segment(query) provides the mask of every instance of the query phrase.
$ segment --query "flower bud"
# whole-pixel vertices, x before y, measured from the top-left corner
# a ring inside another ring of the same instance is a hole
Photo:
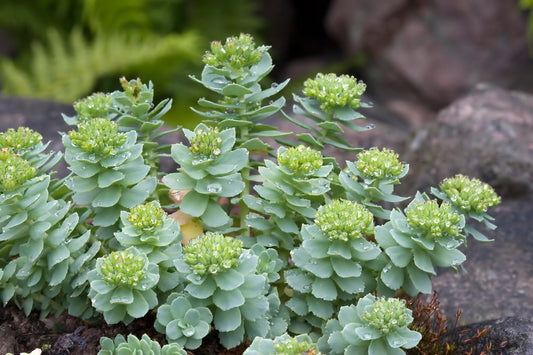
[[[384,334],[388,334],[398,328],[401,328],[409,324],[412,320],[410,314],[411,311],[406,308],[405,301],[394,298],[377,298],[365,311],[361,316],[362,320]]]
[[[322,153],[311,148],[300,145],[297,147],[292,147],[287,149],[283,148],[279,148],[277,158],[280,165],[284,167],[298,176],[307,176],[312,174],[323,165]]]
[[[471,179],[463,175],[459,174],[454,177],[445,179],[440,185],[440,189],[446,194],[454,206],[467,213],[471,211],[481,213],[485,213],[488,209],[497,205],[501,202],[501,199],[490,185],[486,184],[475,178]]]
[[[207,51],[204,56],[203,62],[208,65],[219,68],[226,68],[236,72],[239,72],[246,68],[256,64],[261,60],[263,53],[269,48],[262,46],[258,48],[256,47],[252,36],[248,34],[240,34],[239,38],[235,36],[227,38],[225,44],[223,45],[218,41],[213,41],[211,44],[211,51]]]
[[[0,155],[0,192],[9,192],[16,189],[35,176],[36,172],[35,168],[31,166],[29,162],[11,152],[10,148],[2,148]]]
[[[105,281],[111,285],[117,286],[126,285],[135,286],[144,276],[147,260],[141,255],[136,256],[131,252],[123,250],[121,251],[115,251],[104,257],[100,265],[100,271]]]
[[[83,99],[78,101],[74,104],[74,108],[80,117],[82,121],[100,117],[106,117],[108,113],[109,109],[112,105],[111,96],[103,93],[95,93]]]
[[[136,228],[144,231],[156,229],[162,225],[165,214],[164,210],[162,209],[157,201],[152,202],[138,205],[131,209],[128,217],[128,221]]]
[[[5,148],[11,148],[15,150],[30,148],[38,144],[42,139],[42,135],[36,132],[29,128],[25,127],[19,127],[16,131],[12,128],[10,128],[5,132],[0,134],[0,147]]]
[[[357,160],[356,165],[357,169],[361,174],[361,178],[376,179],[380,180],[385,179],[397,179],[402,173],[405,165],[398,161],[398,155],[393,151],[385,148],[381,151],[375,147],[357,154]]]
[[[124,133],[118,133],[118,124],[105,118],[94,118],[90,120],[82,122],[78,125],[78,131],[71,130],[69,133],[70,138],[73,145],[78,147],[87,152],[97,154],[106,157],[110,156],[116,153],[116,148],[122,145],[126,142],[126,137]]]
[[[334,108],[347,106],[354,109],[360,107],[360,98],[366,89],[366,85],[361,81],[358,82],[354,77],[347,75],[326,74],[318,73],[314,79],[307,79],[304,84],[303,94],[308,97],[317,99],[320,104],[321,109],[332,114]]]
[[[373,215],[363,206],[355,202],[343,200],[333,200],[326,205],[321,207],[316,214],[315,223],[330,239],[347,241],[351,239],[361,238],[364,235],[371,235],[374,231]]]
[[[437,239],[444,236],[459,237],[461,232],[461,229],[459,225],[461,221],[461,217],[458,213],[452,212],[450,204],[444,202],[439,206],[437,201],[427,201],[425,202],[415,202],[412,207],[406,211],[407,223],[413,228],[422,232],[426,238],[433,239]]]
[[[222,140],[219,135],[219,131],[216,127],[214,128],[210,127],[206,128],[200,127],[195,132],[195,136],[190,140],[191,146],[189,149],[194,156],[199,159],[213,159],[219,156],[221,152]]]

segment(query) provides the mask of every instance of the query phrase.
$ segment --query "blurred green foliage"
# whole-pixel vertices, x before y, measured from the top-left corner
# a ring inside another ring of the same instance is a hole
[[[186,74],[201,71],[201,57],[207,48],[204,44],[213,39],[221,40],[240,32],[252,33],[257,38],[263,24],[256,12],[259,2],[252,0],[46,0],[33,1],[1,0],[0,5],[0,28],[14,42],[18,54],[16,58],[0,58],[0,70],[3,94],[45,98],[69,103],[84,97],[95,91],[108,91],[117,89],[115,77],[119,76],[138,77],[145,81],[152,80],[158,89],[156,96],[160,98],[169,97],[173,98],[173,109],[165,117],[165,121],[191,127],[196,125],[197,119],[189,109],[195,98],[210,95],[190,82]]]

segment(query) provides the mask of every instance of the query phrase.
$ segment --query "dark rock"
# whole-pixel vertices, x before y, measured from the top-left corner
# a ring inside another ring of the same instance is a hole
[[[456,344],[456,353],[461,354],[465,353],[484,354],[489,355],[493,354],[504,355],[510,354],[517,355],[528,355],[533,354],[533,320],[525,318],[510,317],[502,319],[491,320],[456,328],[452,330],[443,337],[443,341]],[[480,337],[476,342],[477,334],[486,333]],[[471,343],[473,338],[475,344]],[[474,352],[467,352],[472,350]]]
[[[368,0],[337,0],[332,3],[326,24],[327,29],[343,48],[347,57],[364,52],[370,55],[370,60],[363,69],[365,80],[375,96],[392,110],[402,114],[413,123],[431,119],[433,111],[448,104],[480,82],[490,82],[503,87],[532,92],[533,88],[529,79],[533,73],[532,59],[529,54],[527,39],[527,14],[519,10],[515,1],[486,0],[457,1],[441,0],[400,0],[379,2]],[[418,107],[411,112],[405,112],[408,107]]]
[[[523,197],[533,193],[533,96],[519,92],[507,91],[490,85],[478,85],[471,93],[442,110],[433,121],[415,132],[414,136],[402,157],[411,165],[411,171],[402,187],[411,186],[424,190],[429,186],[437,186],[441,180],[459,173],[478,178],[494,187],[502,197]]]

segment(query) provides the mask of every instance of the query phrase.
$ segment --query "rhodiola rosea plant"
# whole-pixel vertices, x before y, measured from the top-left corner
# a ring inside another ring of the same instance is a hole
[[[36,310],[42,315],[67,313],[84,319],[101,318],[109,324],[129,323],[148,314],[155,315],[154,329],[167,338],[164,346],[148,338],[122,335],[114,340],[101,338],[102,354],[148,351],[177,354],[200,349],[208,334],[215,334],[226,349],[249,343],[246,354],[392,354],[415,353],[422,334],[409,328],[413,318],[404,298],[432,292],[431,277],[436,274],[435,266],[457,269],[466,259],[461,249],[470,237],[484,242],[490,240],[474,227],[479,221],[492,229],[496,228],[486,211],[501,201],[492,188],[481,181],[461,175],[446,179],[428,195],[419,191],[405,209],[383,207],[408,199],[394,194],[394,188],[408,172],[408,166],[390,149],[352,147],[342,134],[346,129],[364,132],[372,127],[355,124],[364,118],[356,109],[369,106],[360,99],[366,86],[349,75],[319,74],[305,82],[301,95],[293,94],[292,112],[285,111],[286,99],[280,94],[288,82],[263,86],[262,81],[273,68],[268,46],[257,46],[251,36],[243,34],[213,43],[204,56],[205,69],[191,80],[213,92],[192,109],[204,118],[194,129],[181,129],[185,140],[168,145],[160,144],[160,138],[180,129],[164,130],[162,118],[170,108],[170,99],[155,105],[153,87],[136,80],[121,79],[122,90],[107,94],[99,92],[75,103],[76,116],[62,116],[71,129],[61,134],[66,153],[47,152],[40,135],[29,128],[11,129],[0,134],[0,280],[2,301],[15,303],[27,313]],[[306,132],[283,132],[263,121],[277,113]],[[351,153],[352,160],[341,161],[321,153],[326,146]],[[60,159],[64,159],[71,174],[56,180],[52,168]],[[177,170],[164,172],[159,167],[162,158],[174,161]]]

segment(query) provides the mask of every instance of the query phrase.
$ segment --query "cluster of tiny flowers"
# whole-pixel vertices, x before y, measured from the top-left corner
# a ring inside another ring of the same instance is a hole
[[[468,212],[472,211],[480,213],[485,213],[488,209],[497,205],[501,202],[501,198],[496,193],[491,186],[475,178],[471,179],[463,175],[459,174],[454,177],[445,179],[440,185],[440,189],[448,196],[452,204],[463,211]]]
[[[34,177],[36,173],[36,169],[31,166],[29,162],[11,152],[9,148],[2,148],[0,151],[0,186],[1,192],[9,192],[16,189],[30,179]]]
[[[240,34],[239,38],[235,36],[227,38],[225,44],[223,45],[218,41],[213,41],[211,44],[211,51],[207,51],[203,58],[203,62],[208,65],[219,68],[227,68],[237,72],[245,68],[256,64],[261,60],[263,53],[268,48],[264,46],[257,48],[254,42],[253,37],[248,34]]]
[[[103,93],[95,93],[86,98],[78,101],[73,105],[75,110],[82,120],[87,120],[93,118],[102,117],[106,116],[112,104],[111,96]]]
[[[421,230],[423,234],[431,239],[437,239],[444,236],[459,237],[461,230],[458,225],[461,221],[461,217],[458,213],[452,212],[450,204],[444,202],[439,206],[438,201],[427,201],[425,202],[416,202],[411,208],[406,211],[407,222],[413,229]]]
[[[403,300],[392,298],[379,298],[371,305],[371,309],[365,311],[361,317],[362,320],[376,329],[381,331],[383,334],[387,334],[398,328],[401,328],[407,325],[409,321],[408,311]]]
[[[142,83],[139,77],[135,80],[129,81],[124,77],[123,77],[119,79],[119,80],[124,91],[126,95],[133,99],[135,101],[137,100],[142,90]]]
[[[290,355],[311,354],[315,354],[315,344],[311,344],[306,341],[301,341],[300,343],[297,339],[290,337],[292,338],[282,340],[277,342],[274,342],[274,346],[277,354]]]
[[[371,235],[374,231],[373,214],[363,206],[355,202],[344,200],[333,200],[326,205],[321,207],[316,214],[315,223],[331,240],[341,240],[346,241],[358,238],[364,235]]]
[[[29,148],[34,146],[39,143],[42,139],[42,135],[36,132],[29,128],[25,127],[19,127],[16,131],[12,128],[10,128],[5,132],[0,134],[0,147],[6,148],[19,149]]]
[[[303,94],[308,97],[317,99],[320,104],[321,109],[327,112],[332,112],[333,108],[348,106],[354,109],[360,107],[360,98],[366,89],[366,84],[360,81],[358,82],[354,77],[347,75],[326,74],[318,73],[314,79],[307,79],[304,84]]]
[[[280,165],[288,169],[297,175],[305,176],[312,174],[323,165],[322,153],[311,148],[300,145],[297,147],[292,147],[287,149],[282,152],[278,151],[278,154],[277,158]]]
[[[239,257],[241,256],[243,243],[239,240],[231,237],[226,237],[219,233],[206,232],[202,237],[191,240],[184,248],[184,261],[192,267],[194,274],[203,275],[207,273],[215,274],[222,271],[229,269],[237,265]]]
[[[111,253],[104,258],[101,264],[100,268],[103,278],[108,284],[118,286],[123,285],[136,286],[139,281],[144,277],[146,262],[145,258],[140,255],[136,257],[132,252],[121,250],[123,251],[116,251]]]
[[[398,178],[402,173],[404,166],[398,159],[398,155],[393,151],[385,148],[381,151],[375,147],[364,151],[357,155],[356,167],[361,174],[363,178],[368,178],[381,180],[382,179],[391,179]]]
[[[72,144],[87,152],[97,154],[104,157],[110,156],[116,153],[116,148],[124,144],[126,140],[126,137],[124,133],[118,133],[118,124],[105,118],[94,118],[90,120],[82,122],[78,125],[78,131],[71,130],[69,134]]]
[[[219,135],[219,131],[216,127],[214,128],[210,127],[206,129],[201,128],[195,131],[195,136],[190,140],[191,146],[189,149],[193,155],[202,159],[211,159],[215,158],[220,155],[221,152],[222,140]]]
[[[160,207],[158,203],[154,202],[147,203],[138,205],[131,209],[128,217],[128,221],[136,228],[142,230],[151,230],[160,227],[163,223],[163,221],[165,214],[164,210]]]

